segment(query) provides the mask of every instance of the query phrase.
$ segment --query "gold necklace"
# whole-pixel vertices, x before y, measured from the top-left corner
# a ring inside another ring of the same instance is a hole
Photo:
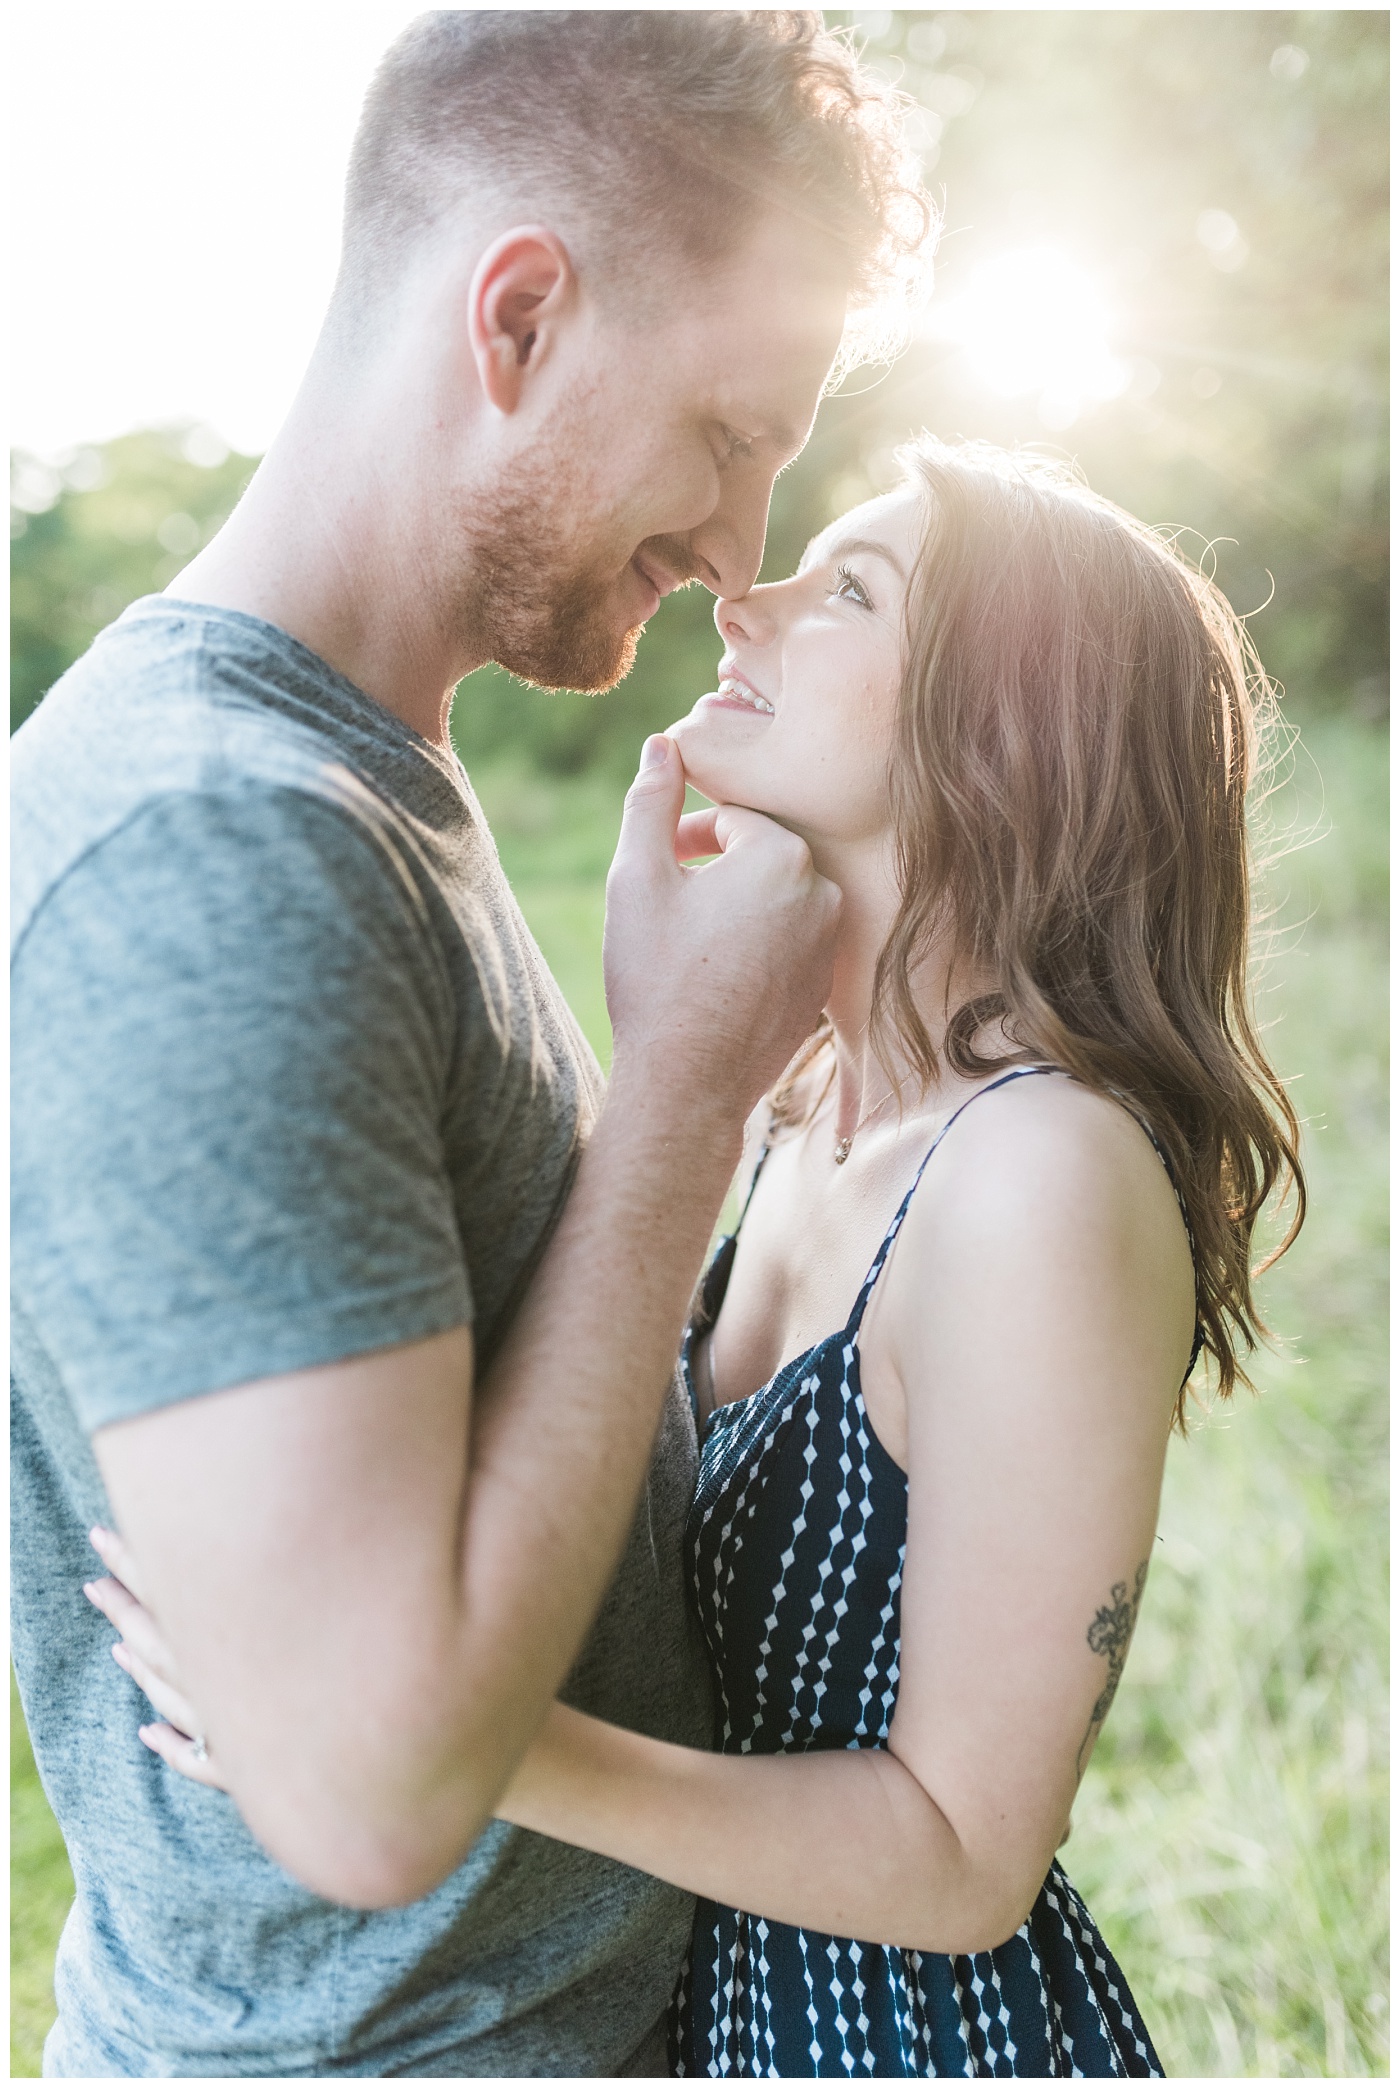
[[[901,1089],[895,1089],[888,1094],[854,1126],[849,1135],[835,1139],[834,1157],[836,1165],[843,1165],[848,1157],[855,1137],[900,1095]]]

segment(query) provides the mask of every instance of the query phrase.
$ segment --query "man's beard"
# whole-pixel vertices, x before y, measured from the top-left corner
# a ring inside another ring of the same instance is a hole
[[[533,540],[517,535],[487,547],[478,536],[476,570],[484,595],[476,604],[475,628],[490,657],[519,679],[544,689],[597,693],[610,689],[632,669],[642,624],[619,632],[617,611],[607,599],[616,568],[604,574],[567,567],[559,550],[547,556],[536,527]]]
[[[469,518],[471,597],[465,609],[476,646],[518,678],[539,687],[597,693],[610,689],[631,670],[643,624],[620,630],[614,591],[626,565],[588,557],[581,541],[591,505],[586,487],[562,459],[539,460],[529,472],[516,471],[511,483],[474,498]]]

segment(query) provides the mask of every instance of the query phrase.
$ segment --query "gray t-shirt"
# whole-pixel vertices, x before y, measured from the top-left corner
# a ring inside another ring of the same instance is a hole
[[[487,1365],[555,1223],[601,1094],[598,1068],[525,927],[465,772],[288,635],[246,615],[156,597],[134,605],[60,681],[13,742],[13,1623],[16,1666],[40,1772],[72,1857],[77,1896],[59,1948],[47,2073],[71,2075],[591,2075],[624,2069],[665,2009],[687,1939],[691,1901],[652,1878],[526,1832],[493,1824],[444,1886],[412,1907],[367,1914],[310,1895],[262,1853],[229,1800],[169,1772],[136,1737],[146,1702],[110,1659],[111,1630],[80,1593],[97,1568],[85,1531],[111,1515],[87,1438],[103,1424],[220,1388],[428,1336],[470,1321]],[[566,1692],[578,1706],[646,1733],[706,1746],[711,1736],[707,1670],[683,1595],[682,1532],[697,1460],[693,1424],[675,1384],[625,1559]]]

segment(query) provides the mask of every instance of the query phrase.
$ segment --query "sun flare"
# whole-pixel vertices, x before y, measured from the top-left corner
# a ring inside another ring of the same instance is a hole
[[[1004,252],[975,266],[963,291],[935,304],[928,321],[931,335],[957,345],[977,381],[991,393],[1010,400],[1038,393],[1038,417],[1050,429],[1068,428],[1091,405],[1119,396],[1130,384],[1131,366],[1113,349],[1114,318],[1094,277],[1068,256],[1053,247],[1038,246]]]

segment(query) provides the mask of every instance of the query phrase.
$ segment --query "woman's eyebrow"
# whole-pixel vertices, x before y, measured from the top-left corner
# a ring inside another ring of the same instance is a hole
[[[825,561],[832,561],[851,555],[867,554],[880,557],[891,567],[902,583],[907,584],[907,574],[901,561],[888,545],[877,540],[861,538],[846,538],[828,546],[823,556]],[[811,564],[810,551],[805,554],[798,571],[806,571]]]

